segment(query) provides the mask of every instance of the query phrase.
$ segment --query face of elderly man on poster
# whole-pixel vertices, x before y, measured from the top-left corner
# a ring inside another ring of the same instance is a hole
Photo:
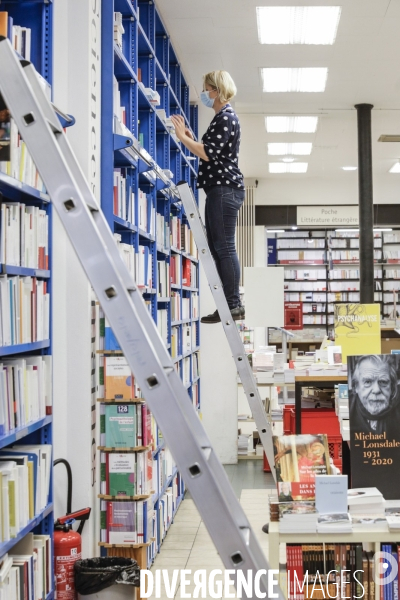
[[[387,430],[388,423],[386,422],[389,415],[395,411],[399,404],[398,391],[398,376],[396,366],[397,360],[395,355],[372,355],[361,357],[355,363],[355,368],[350,370],[352,387],[351,392],[354,406],[351,407],[356,418],[364,428],[371,431],[380,432]]]
[[[394,484],[393,480],[400,467],[400,395],[399,391],[400,369],[400,355],[367,355],[348,357],[350,435],[351,433],[351,471],[352,487],[367,487],[375,483],[386,499],[400,497],[400,484]],[[399,487],[394,493],[393,487]]]

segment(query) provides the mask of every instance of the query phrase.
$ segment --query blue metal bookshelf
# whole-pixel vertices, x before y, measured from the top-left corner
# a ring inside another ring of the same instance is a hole
[[[52,21],[53,7],[52,0],[4,0],[0,6],[0,11],[6,11],[13,20],[13,24],[29,28],[31,32],[31,61],[37,70],[48,83],[52,85],[52,40],[53,30]],[[35,206],[45,211],[48,216],[48,248],[49,264],[47,269],[35,269],[6,264],[0,264],[0,274],[12,277],[30,277],[45,281],[51,300],[52,296],[51,260],[52,254],[52,213],[49,198],[45,191],[37,189],[12,177],[8,174],[0,171],[0,191],[2,202],[20,202],[28,206]],[[5,449],[16,443],[26,445],[53,444],[53,417],[51,413],[46,416],[13,429],[0,436],[0,449]],[[53,512],[53,476],[51,468],[50,491],[47,507],[34,517],[16,536],[7,541],[0,541],[0,558],[7,552],[12,553],[14,545],[29,533],[46,534],[53,538],[54,517]],[[51,306],[50,300],[50,332],[49,339],[33,342],[0,347],[0,357],[16,359],[28,356],[52,355]],[[67,122],[60,117],[63,127],[73,124],[73,118]],[[46,600],[54,600],[54,589],[46,596]],[[50,581],[54,581],[53,564]]]
[[[152,288],[159,289],[157,262],[171,264],[170,239],[159,239],[156,226],[155,233],[139,228],[139,190],[145,193],[152,210],[163,217],[165,224],[170,227],[172,217],[177,217],[184,226],[187,221],[179,199],[173,192],[173,185],[185,179],[192,187],[197,200],[197,191],[195,187],[198,160],[172,135],[168,120],[171,114],[179,113],[184,116],[187,125],[197,139],[198,121],[197,106],[189,105],[189,89],[167,30],[157,9],[157,4],[150,0],[102,0],[102,91],[101,206],[112,231],[121,235],[122,243],[131,244],[138,253],[140,247],[145,247],[152,258]],[[179,355],[173,359],[182,377],[184,357],[190,359],[190,380],[186,386],[188,390],[188,401],[193,401],[194,385],[197,389],[196,398],[199,398],[200,379],[197,374],[192,378],[193,353],[199,351],[199,318],[171,319],[171,298],[156,293],[144,295],[156,324],[159,317],[158,310],[167,310],[167,347],[171,349],[171,327],[177,327],[179,332]],[[134,193],[134,224],[115,214],[114,195],[114,168],[123,170],[127,197]],[[182,315],[182,299],[188,299],[192,316],[192,294],[199,291],[197,287],[183,286],[181,281],[170,287],[179,295],[180,313]],[[195,327],[194,350],[182,354],[182,330],[186,324]],[[159,542],[157,552],[165,534],[161,532],[160,515],[160,490],[155,490],[155,504]],[[184,259],[190,261],[198,270],[198,260],[175,247],[174,255],[178,256],[181,274]],[[124,30],[119,39],[114,36],[114,13],[120,13],[120,21]],[[174,512],[182,499],[184,490],[183,483],[178,473],[180,489]],[[118,86],[120,105],[115,107],[115,79]],[[120,123],[119,106],[124,112],[126,130]],[[155,102],[151,91],[159,93],[159,103]],[[157,467],[159,453],[158,449],[153,455]],[[147,555],[147,562],[151,563],[154,557]],[[171,487],[173,477],[166,484]]]

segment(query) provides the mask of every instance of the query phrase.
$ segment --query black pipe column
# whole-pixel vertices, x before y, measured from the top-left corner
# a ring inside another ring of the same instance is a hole
[[[358,140],[358,166],[359,188],[359,231],[360,281],[360,303],[366,304],[370,304],[374,303],[374,254],[373,221],[373,196],[372,163],[371,124],[371,112],[374,105],[366,104],[359,104],[354,106],[357,110]]]

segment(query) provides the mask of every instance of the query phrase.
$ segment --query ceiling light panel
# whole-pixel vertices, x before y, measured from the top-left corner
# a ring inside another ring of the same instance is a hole
[[[310,155],[312,150],[312,143],[302,143],[298,142],[292,143],[277,143],[268,143],[268,155]]]
[[[313,7],[305,6],[291,6],[289,7],[257,7],[257,20],[259,41],[263,44],[299,44],[332,45],[335,41],[338,26],[342,7],[336,6],[317,6]]]
[[[268,133],[315,133],[318,123],[318,117],[314,116],[267,116],[265,119],[265,126]]]
[[[290,163],[286,163],[280,162],[282,163],[269,163],[269,173],[306,173],[308,168],[308,163],[302,163],[298,162]]]
[[[324,92],[326,84],[328,69],[323,67],[313,68],[262,68],[263,86],[263,92],[274,92]]]
[[[400,173],[400,163],[396,163],[390,168],[389,172],[392,173]]]

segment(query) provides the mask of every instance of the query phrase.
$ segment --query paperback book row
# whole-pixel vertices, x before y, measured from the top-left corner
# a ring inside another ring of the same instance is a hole
[[[22,27],[14,23],[13,17],[6,11],[0,11],[0,35],[9,39],[14,49],[20,56],[29,61],[31,60],[31,29],[26,27]]]
[[[104,312],[99,305],[99,350],[103,351],[122,352],[121,348],[118,341],[113,332],[105,316]],[[150,312],[151,308],[151,304],[150,301],[144,301]],[[100,365],[102,369],[104,365]]]
[[[52,590],[52,547],[50,535],[41,535],[29,533],[19,542],[15,545],[10,553],[3,555],[0,559],[0,600],[33,600],[46,599]]]
[[[139,245],[138,251],[135,250],[135,247],[130,244],[123,243],[121,234],[114,233],[114,238],[116,241],[119,252],[128,270],[136,282],[138,286],[144,286],[152,288],[153,280],[153,256],[149,247]]]
[[[0,275],[0,346],[30,343],[49,339],[50,313],[50,295],[47,291],[47,281],[31,277],[27,277]]]
[[[199,316],[199,299],[198,292],[192,292],[191,297],[187,297],[181,296],[181,292],[172,290],[171,293],[171,300],[170,304],[171,308],[171,319],[173,323],[175,321],[197,319]]]
[[[170,267],[171,283],[179,286],[181,285],[187,287],[198,288],[198,265],[194,263],[188,258],[178,255],[174,254],[171,256]]]
[[[1,516],[0,523],[0,536],[2,543],[16,537],[21,529],[25,527],[31,519],[40,514],[49,503],[51,470],[52,466],[52,445],[43,444],[41,445],[16,445],[0,451],[0,512]]]
[[[22,203],[14,202],[3,202],[1,205],[0,262],[4,264],[24,267],[28,268],[49,269],[48,234],[48,216],[45,211],[35,206],[29,206]]]
[[[41,192],[45,192],[44,184],[34,163],[18,131],[16,123],[10,116],[8,110],[0,111],[0,129],[3,133],[0,145],[0,171],[13,178],[36,189]]]
[[[135,203],[135,195],[132,188],[128,183],[125,169],[116,168],[114,169],[113,190],[113,211],[114,215],[136,226]]]
[[[328,259],[334,263],[346,262],[353,261],[359,261],[359,250],[335,250],[329,252]],[[382,250],[374,250],[374,261],[382,261]]]
[[[358,269],[330,269],[328,278],[326,271],[318,269],[312,270],[289,270],[285,269],[284,273],[285,281],[285,290],[290,291],[346,291],[359,291],[359,281],[360,274]],[[378,280],[382,279],[382,270],[374,269],[374,279]],[[390,277],[389,273],[395,272],[393,271],[385,271],[386,277]]]
[[[321,600],[327,598],[359,598],[365,600],[375,600],[375,566],[374,552],[364,550],[362,544],[306,544],[300,545],[286,544],[286,587],[288,600]],[[398,600],[398,575],[389,583],[382,582],[380,598],[384,600]],[[389,552],[398,565],[398,545],[381,544],[382,552]],[[389,576],[384,578],[389,581]]]
[[[341,302],[345,302],[358,303],[360,296],[359,291],[352,292],[350,291],[340,291],[340,290],[333,293],[319,292],[295,292],[285,293],[285,301],[292,302],[300,301],[308,303],[311,302],[324,302],[328,301],[328,303]],[[376,303],[382,300],[382,293],[378,291],[374,293],[374,299]],[[334,304],[327,304],[329,306],[334,308]],[[356,282],[358,287],[359,282]],[[305,308],[303,305],[303,312]]]
[[[170,219],[171,239],[171,244],[174,248],[182,251],[197,259],[198,257],[197,247],[196,246],[193,235],[187,223],[182,223],[182,221],[179,217],[171,215]]]
[[[7,434],[16,429],[43,418],[47,415],[52,414],[52,379],[51,356],[28,356],[21,358],[4,358],[0,366],[0,436]]]
[[[156,535],[156,540],[159,546],[172,522],[175,513],[182,498],[184,490],[184,485],[179,473],[177,473],[172,480],[171,486],[167,488],[159,500],[158,507],[160,515],[159,517],[160,531]]]
[[[171,358],[177,358],[180,354],[184,355],[193,351],[197,346],[197,323],[195,322],[190,325],[183,325],[182,328],[176,326],[171,328]],[[182,340],[180,340],[180,332],[182,332]]]

